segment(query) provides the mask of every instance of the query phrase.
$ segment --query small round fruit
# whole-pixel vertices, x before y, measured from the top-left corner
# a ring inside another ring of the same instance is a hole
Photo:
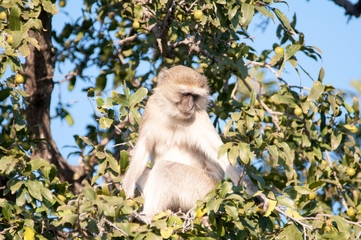
[[[319,81],[314,81],[313,86],[314,87],[321,85],[321,82]]]
[[[281,47],[276,47],[275,49],[275,53],[278,54],[283,54],[284,53],[284,49]]]
[[[66,1],[64,0],[60,0],[59,3],[60,8],[61,7],[65,7],[66,5]]]
[[[324,228],[324,232],[331,232],[331,230],[332,230],[330,226],[325,226]]]
[[[129,205],[130,206],[134,206],[135,205],[135,201],[133,199],[129,199],[127,200]]]
[[[296,107],[298,108],[295,108],[294,113],[296,116],[301,116],[302,114],[302,109],[300,107]]]
[[[227,56],[230,57],[234,57],[235,55],[235,50],[231,48],[228,48],[226,54],[227,52]]]
[[[4,12],[1,12],[0,15],[0,20],[6,20],[7,16],[8,15]]]
[[[313,192],[311,193],[310,193],[308,197],[310,201],[311,200],[314,200],[316,198],[316,194],[317,193]]]
[[[194,17],[199,20],[200,20],[203,15],[203,12],[200,10],[196,10],[194,13]]]
[[[353,168],[348,168],[347,171],[347,175],[351,177],[353,177],[356,173],[355,169]]]
[[[140,28],[140,23],[138,21],[134,21],[133,24],[133,28],[137,29]]]
[[[24,77],[20,74],[18,74],[15,79],[16,83],[18,83],[19,84],[24,82]]]
[[[169,209],[168,208],[165,212],[167,216],[170,216],[172,213],[173,212]]]
[[[26,151],[28,151],[29,150],[31,146],[30,143],[26,142],[25,142],[23,143],[22,144],[22,148]]]
[[[61,195],[58,195],[59,200],[63,202],[67,201],[66,200],[66,197],[65,196],[60,194]]]
[[[357,211],[353,208],[349,208],[347,211],[347,215],[352,218],[355,216],[356,212]]]
[[[13,42],[13,36],[9,36],[7,37],[7,41],[11,46]]]

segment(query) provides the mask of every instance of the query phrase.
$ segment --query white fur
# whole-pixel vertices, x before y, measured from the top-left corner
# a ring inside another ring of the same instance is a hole
[[[224,178],[224,173],[231,179],[234,184],[238,184],[242,170],[239,165],[232,166],[225,155],[221,159],[217,159],[219,147],[223,144],[206,111],[206,105],[200,104],[193,116],[189,118],[182,115],[171,97],[167,97],[176,86],[164,83],[155,89],[146,106],[141,125],[136,145],[132,152],[132,160],[123,181],[123,187],[127,197],[133,197],[136,182],[142,192],[145,199],[143,214],[145,214],[144,221],[149,222],[153,215],[158,212],[170,209],[177,211],[177,209],[188,210],[193,207],[196,201],[203,198],[208,191],[214,187],[215,183]],[[246,175],[241,183],[247,188],[247,194],[253,194],[258,190]],[[192,86],[188,86],[188,91],[203,93],[208,89],[192,89]],[[149,171],[146,167],[150,157],[153,168]],[[203,95],[196,101],[207,102],[207,96]]]

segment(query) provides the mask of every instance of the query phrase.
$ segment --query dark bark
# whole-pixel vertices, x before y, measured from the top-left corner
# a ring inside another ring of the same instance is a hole
[[[53,47],[51,41],[51,24],[52,16],[44,11],[42,11],[39,17],[43,25],[44,31],[34,32],[36,31],[29,31],[29,36],[37,39],[40,48],[39,50],[30,44],[30,55],[26,58],[26,62],[24,75],[26,76],[25,90],[30,96],[28,99],[29,103],[26,109],[26,117],[28,128],[32,133],[34,139],[41,139],[35,151],[32,155],[33,159],[39,157],[45,159],[56,166],[58,170],[58,176],[61,181],[67,181],[72,184],[75,189],[78,184],[73,180],[73,174],[77,171],[77,167],[70,165],[61,155],[52,136],[50,125],[50,107],[51,95],[53,90],[54,84],[52,77],[54,72]]]

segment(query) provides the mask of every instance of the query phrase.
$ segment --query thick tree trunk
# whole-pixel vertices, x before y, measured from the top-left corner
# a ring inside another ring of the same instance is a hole
[[[52,137],[50,126],[50,104],[54,83],[52,79],[54,71],[53,48],[51,41],[51,24],[52,16],[44,11],[42,11],[39,17],[41,20],[45,31],[36,32],[32,31],[29,32],[30,37],[34,37],[38,42],[40,46],[40,50],[37,50],[34,46],[30,45],[30,54],[26,60],[25,71],[24,75],[26,76],[25,90],[30,96],[28,100],[29,104],[26,108],[26,117],[29,130],[33,133],[33,137],[37,139],[42,139],[38,145],[36,150],[32,156],[33,158],[40,157],[48,161],[56,166],[58,170],[58,176],[61,181],[67,181],[72,184],[75,184],[73,178],[74,173],[78,168],[70,165],[61,155]]]

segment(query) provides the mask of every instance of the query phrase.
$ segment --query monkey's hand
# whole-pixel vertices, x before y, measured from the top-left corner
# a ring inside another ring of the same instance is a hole
[[[126,198],[132,198],[134,197],[135,183],[136,182],[132,181],[133,180],[128,177],[126,175],[122,182],[122,187],[125,192],[126,196]]]
[[[265,214],[267,211],[269,207],[269,201],[267,197],[262,193],[254,197],[253,198],[259,209],[261,214]]]

